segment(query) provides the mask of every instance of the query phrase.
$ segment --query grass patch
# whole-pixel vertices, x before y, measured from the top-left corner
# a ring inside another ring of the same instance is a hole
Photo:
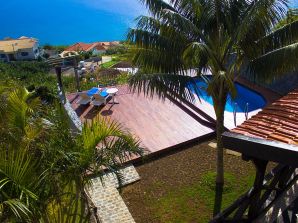
[[[112,60],[108,62],[101,64],[101,67],[104,68],[110,68],[114,65],[120,62],[121,60],[122,59],[118,56],[112,56]]]
[[[212,216],[215,193],[215,181],[216,173],[212,172],[208,172],[201,176],[199,181],[190,186],[186,186],[181,188],[170,188],[165,195],[161,196],[159,199],[155,200],[147,196],[147,200],[152,208],[156,219],[166,223],[174,222],[178,223],[183,222],[208,222]],[[223,191],[223,198],[222,209],[227,207],[243,193],[247,191],[253,184],[254,175],[252,173],[243,179],[238,179],[235,175],[225,172],[225,185]],[[160,181],[153,185],[152,190],[157,189],[154,187],[162,187],[163,185]]]
[[[119,60],[113,60],[102,64],[101,67],[104,68],[110,68],[114,65],[120,62]]]
[[[131,55],[130,55],[126,53],[127,54],[119,54],[107,55],[112,57],[112,60],[108,62],[101,64],[101,67],[104,68],[110,68],[114,65],[122,61],[131,61]]]

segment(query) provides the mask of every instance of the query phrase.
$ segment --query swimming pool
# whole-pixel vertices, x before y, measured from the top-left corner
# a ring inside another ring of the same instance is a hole
[[[243,112],[243,113],[247,111],[250,112],[259,109],[263,108],[266,104],[266,102],[265,98],[256,92],[238,83],[235,83],[236,88],[237,90],[237,94],[236,98],[232,101],[230,94],[228,97],[227,103],[224,111],[233,112],[235,107],[237,112]],[[206,91],[202,90],[200,90],[200,95],[198,95],[199,97],[207,102],[212,105],[213,105],[213,101],[211,96],[207,95]],[[207,85],[202,79],[196,79],[196,84],[199,89],[205,89]]]

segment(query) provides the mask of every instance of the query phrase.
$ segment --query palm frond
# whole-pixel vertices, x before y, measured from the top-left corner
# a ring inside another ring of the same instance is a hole
[[[185,50],[183,54],[183,58],[186,63],[201,70],[207,67],[207,63],[209,59],[210,60],[216,62],[214,65],[218,69],[220,69],[220,65],[218,63],[217,59],[213,53],[213,52],[209,47],[208,45],[203,42],[193,42],[189,44],[189,45]]]
[[[263,49],[263,53],[265,53],[280,47],[286,46],[293,43],[298,42],[298,20],[296,20],[278,29],[274,30],[270,33],[256,42],[261,49]]]
[[[86,207],[84,201],[81,197],[77,197],[75,196],[77,195],[70,191],[64,195],[62,199],[64,201],[60,202],[54,201],[51,203],[49,205],[47,214],[42,217],[47,220],[47,222],[59,223],[64,222],[76,222],[85,223],[89,222],[89,217],[91,217],[87,215]]]
[[[198,89],[194,79],[191,76],[183,75],[183,73],[177,74],[144,74],[140,73],[133,76],[129,79],[129,84],[132,90],[133,91],[139,93],[143,93],[148,96],[152,97],[156,94],[161,98],[165,98],[168,94],[177,99],[182,98],[191,101],[195,100],[194,93],[201,95],[200,89]]]
[[[171,1],[173,6],[179,14],[183,15],[183,16],[191,21],[193,22],[191,23],[196,23],[200,21],[203,14],[203,8],[202,1],[192,0],[174,0],[176,1]]]
[[[32,158],[28,157],[26,150],[10,151],[2,149],[0,152],[0,175],[1,179],[0,184],[1,191],[0,189],[1,198],[0,203],[5,212],[10,211],[19,219],[28,218],[32,217],[32,210],[31,206],[35,205],[38,198],[37,191],[38,186],[42,179],[38,176],[36,168],[38,163],[32,161]]]
[[[237,26],[235,31],[233,41],[237,40],[246,51],[252,53],[250,47],[253,43],[253,42],[258,40],[262,37],[268,34],[275,24],[283,18],[286,14],[287,4],[288,0],[271,1],[273,0],[264,0],[260,1],[254,1],[249,3],[245,12],[244,12],[241,20],[239,26]]]
[[[298,71],[298,65],[297,61],[298,55],[298,43],[293,43],[295,44],[288,45],[284,47],[271,51],[251,61],[248,66],[248,72],[254,73],[259,80],[271,81],[273,78],[288,72]]]
[[[4,207],[8,207],[12,212],[15,215],[16,219],[21,220],[21,219],[26,220],[30,219],[32,212],[31,212],[26,204],[18,199],[9,199],[7,200],[6,200],[1,204],[0,205]],[[0,215],[1,217],[1,213]]]
[[[169,9],[175,11],[175,8],[170,5],[172,4],[168,4],[166,1],[162,0],[140,0],[140,2],[144,4],[154,16],[159,16],[160,12],[165,9]]]
[[[153,71],[158,72],[177,72],[185,68],[181,55],[185,47],[183,39],[178,39],[179,35],[176,36],[176,39],[172,39],[162,36],[158,34],[154,34],[147,31],[139,30],[131,30],[129,38],[136,44],[136,48],[134,49],[135,55],[133,61],[137,66],[144,69]],[[176,53],[180,51],[181,53]]]
[[[202,38],[204,38],[204,36],[200,29],[190,20],[179,13],[171,11],[172,10],[164,10],[162,13],[160,20],[164,25],[163,29],[161,29],[161,35],[165,35],[169,37],[170,38],[175,38],[174,34],[178,33],[179,35],[183,34],[183,36],[187,36],[187,39],[192,40],[198,40]],[[176,32],[169,33],[173,35],[169,35],[167,31],[168,31],[169,27],[170,27],[176,31]]]
[[[120,124],[115,121],[107,119],[101,118],[96,118],[90,123],[84,125],[81,138],[81,142],[83,143],[84,152],[85,150],[92,161],[93,159],[92,170],[100,169],[104,166],[108,168],[121,165],[124,161],[128,160],[131,155],[142,155],[143,151],[140,147],[140,143],[139,139],[134,136],[123,128]]]

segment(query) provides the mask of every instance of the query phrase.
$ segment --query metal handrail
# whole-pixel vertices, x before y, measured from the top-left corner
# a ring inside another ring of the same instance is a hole
[[[249,103],[247,101],[245,108],[245,117],[247,121],[248,119],[248,109]]]
[[[233,109],[234,122],[234,125],[237,126],[237,122],[236,118],[237,112],[237,104],[235,101]]]

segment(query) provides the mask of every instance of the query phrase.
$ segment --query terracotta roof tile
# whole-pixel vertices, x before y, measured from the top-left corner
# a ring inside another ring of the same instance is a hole
[[[65,51],[86,51],[86,52],[94,49],[95,48],[99,50],[105,50],[111,47],[119,44],[119,42],[115,41],[113,42],[103,42],[85,43],[79,42],[72,45],[68,47]]]
[[[66,49],[64,50],[67,51],[88,51],[89,49],[93,44],[79,43],[77,43],[72,45]]]
[[[266,107],[261,111],[257,114],[246,121],[241,125],[230,131],[247,136],[264,139],[273,140],[294,145],[298,145],[298,89],[297,89]]]

